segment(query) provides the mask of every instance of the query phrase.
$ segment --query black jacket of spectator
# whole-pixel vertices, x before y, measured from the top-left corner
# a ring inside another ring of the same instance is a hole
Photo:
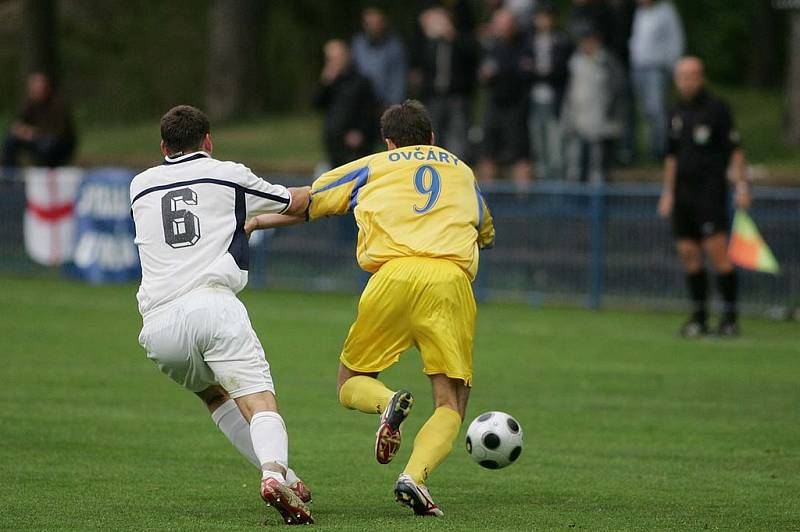
[[[617,57],[627,71],[630,63],[630,53],[629,42],[631,37],[634,14],[635,14],[636,4],[634,0],[616,0],[610,3],[612,30],[608,47]]]
[[[492,72],[491,76],[484,80],[488,93],[483,122],[484,137],[482,147],[482,158],[501,164],[510,164],[529,159],[529,144],[527,126],[527,115],[530,83],[523,71],[524,66],[531,63],[530,49],[523,35],[519,35],[512,41],[508,42],[497,39],[491,42],[485,52],[481,69]]]
[[[377,120],[378,104],[369,80],[351,68],[329,84],[321,86],[315,98],[315,105],[326,111],[323,129],[323,138],[332,166],[338,166],[367,155],[372,152],[373,143],[378,134],[376,126]],[[360,132],[364,140],[360,147],[347,147],[344,138],[347,132],[354,130]]]
[[[494,71],[493,75],[486,81],[490,102],[499,106],[505,106],[518,105],[527,101],[530,83],[523,71],[523,66],[531,61],[530,49],[524,36],[519,36],[509,43],[499,40],[492,41],[486,49],[483,62],[491,66]]]
[[[527,39],[530,47],[529,53],[533,61],[524,63],[523,73],[528,82],[532,84],[543,83],[552,87],[555,94],[555,105],[559,115],[569,77],[569,61],[575,49],[574,44],[567,34],[561,31],[553,31],[553,42],[550,52],[550,62],[551,68],[549,73],[541,74],[537,72],[535,66],[536,62],[535,33],[531,33]]]
[[[433,40],[422,38],[418,41],[414,51],[412,67],[422,74],[421,85],[421,98],[425,101],[436,95],[469,95],[473,93],[476,85],[476,79],[478,55],[478,44],[469,36],[459,34],[451,43],[442,39]],[[441,63],[440,53],[446,53],[449,57],[449,63]],[[438,87],[437,78],[441,75],[444,83]],[[449,68],[449,73],[440,71],[440,67]]]
[[[75,139],[75,133],[72,118],[65,103],[59,97],[53,97],[46,100],[36,102],[32,101],[25,104],[18,115],[18,121],[36,128],[39,137],[50,138],[65,142],[73,143]]]
[[[12,130],[7,133],[3,143],[2,157],[0,163],[4,168],[15,167],[20,163],[19,158],[23,152],[28,153],[34,164],[38,166],[54,167],[68,164],[74,155],[76,144],[76,134],[71,114],[65,102],[57,96],[51,96],[45,99],[36,101],[27,101],[17,114],[17,122],[25,126],[35,128],[35,137],[29,141],[18,137]]]

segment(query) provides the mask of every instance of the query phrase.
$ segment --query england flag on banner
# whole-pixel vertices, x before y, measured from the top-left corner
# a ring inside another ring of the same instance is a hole
[[[50,266],[63,264],[72,260],[75,238],[75,224],[74,207],[78,189],[82,180],[83,170],[76,168],[68,168],[30,168],[25,170],[25,183],[27,203],[24,219],[24,238],[26,250],[31,258],[39,264]]]

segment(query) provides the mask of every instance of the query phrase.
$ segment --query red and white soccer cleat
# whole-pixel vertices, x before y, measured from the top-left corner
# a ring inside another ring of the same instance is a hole
[[[309,509],[303,501],[296,495],[294,491],[274,477],[269,477],[262,480],[261,487],[261,496],[267,505],[275,508],[281,515],[285,523],[290,525],[305,524],[313,524],[314,520]]]
[[[379,427],[376,433],[375,454],[377,461],[382,464],[386,464],[390,463],[400,448],[401,440],[401,425],[410,413],[414,401],[411,392],[404,390],[399,390],[393,396],[381,416]]]
[[[440,517],[444,515],[443,513],[432,499],[425,485],[415,483],[410,476],[404,474],[399,477],[394,489],[396,500],[402,504],[411,508],[416,515],[425,516]]]
[[[312,493],[308,488],[303,481],[298,479],[298,480],[291,484],[287,484],[288,486],[294,493],[303,503],[308,504],[312,502]]]

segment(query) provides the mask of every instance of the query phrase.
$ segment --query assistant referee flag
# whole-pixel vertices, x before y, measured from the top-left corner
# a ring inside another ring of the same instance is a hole
[[[772,252],[763,239],[754,222],[745,210],[739,209],[735,213],[728,253],[729,257],[734,264],[746,269],[775,274],[779,273],[779,265]]]

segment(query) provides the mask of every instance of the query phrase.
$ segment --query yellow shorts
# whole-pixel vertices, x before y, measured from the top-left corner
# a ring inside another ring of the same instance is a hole
[[[460,267],[447,260],[416,257],[392,259],[372,276],[360,299],[357,318],[351,327],[340,358],[341,362],[351,370],[363,373],[380,372],[397,362],[401,354],[413,345],[420,350],[425,374],[441,374],[460,379],[470,386],[472,379],[472,356],[476,308],[470,280]]]

